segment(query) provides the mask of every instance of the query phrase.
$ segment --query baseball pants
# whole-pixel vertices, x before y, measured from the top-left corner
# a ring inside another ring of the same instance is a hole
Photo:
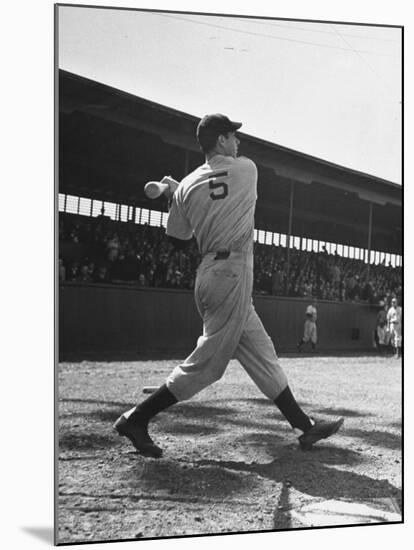
[[[167,387],[178,401],[186,400],[222,377],[230,360],[236,358],[261,391],[271,400],[275,400],[288,384],[286,376],[280,365],[272,342],[254,308],[251,297],[253,280],[253,258],[251,254],[232,252],[227,259],[216,259],[216,253],[206,254],[198,268],[194,293],[198,311],[203,321],[203,333],[198,340],[196,348],[186,360],[175,368],[167,379]]]
[[[387,330],[385,326],[377,326],[377,331],[378,341],[379,345],[388,345],[388,341],[389,341]]]
[[[303,342],[308,342],[309,340],[314,344],[318,343],[317,342],[317,330],[316,323],[313,321],[308,319],[305,321],[304,328]]]
[[[394,347],[401,347],[402,339],[401,331],[401,327],[400,323],[390,323],[390,333],[391,341]]]

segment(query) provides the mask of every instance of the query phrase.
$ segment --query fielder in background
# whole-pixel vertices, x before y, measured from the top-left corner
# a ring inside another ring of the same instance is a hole
[[[254,215],[257,196],[257,168],[253,161],[243,156],[238,157],[239,139],[235,132],[242,126],[220,114],[206,115],[199,123],[197,129],[197,140],[205,156],[205,163],[182,180],[174,192],[172,187],[165,192],[171,201],[166,233],[177,247],[185,247],[195,235],[202,259],[198,269],[194,291],[196,304],[203,323],[203,331],[193,352],[180,364],[175,367],[164,384],[144,401],[123,414],[113,426],[119,434],[128,438],[139,452],[147,456],[160,457],[163,450],[154,443],[148,433],[148,423],[155,415],[180,401],[186,400],[221,378],[230,360],[236,358],[260,390],[276,405],[293,428],[300,430],[299,442],[302,449],[309,450],[315,442],[335,434],[343,423],[343,419],[315,422],[301,409],[290,390],[286,376],[280,365],[273,345],[252,304]]]
[[[376,319],[375,337],[375,341],[378,350],[381,354],[385,353],[389,344],[389,334],[387,324],[387,305],[382,300],[380,303],[381,308],[378,313]]]
[[[298,350],[301,351],[304,344],[310,341],[313,350],[317,349],[316,348],[317,342],[317,327],[316,323],[317,319],[317,313],[316,302],[313,300],[312,304],[308,305],[305,312],[304,333],[302,338],[298,344]]]
[[[394,357],[399,358],[401,354],[402,334],[402,308],[399,306],[396,298],[393,298],[391,302],[391,306],[388,310],[387,315],[387,322],[388,330],[390,337],[391,344],[394,350]]]

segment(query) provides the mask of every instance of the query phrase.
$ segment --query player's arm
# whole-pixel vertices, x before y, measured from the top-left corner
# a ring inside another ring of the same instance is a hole
[[[190,243],[193,236],[193,232],[188,220],[182,207],[180,198],[178,191],[172,195],[169,201],[169,214],[167,224],[166,232],[168,239],[176,246],[178,243],[178,248],[182,247],[185,242],[185,246]]]
[[[173,196],[179,185],[179,182],[170,176],[165,176],[161,181],[161,183],[165,183],[168,184],[168,187],[164,193],[168,200],[169,201],[171,201]]]
[[[255,199],[257,199],[257,183],[258,173],[256,164],[250,159],[241,155],[240,157],[237,157],[236,169],[240,172],[242,176],[240,179],[246,186],[246,192],[252,193]]]

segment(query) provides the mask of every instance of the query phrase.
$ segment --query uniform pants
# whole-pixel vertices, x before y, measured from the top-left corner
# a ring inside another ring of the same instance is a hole
[[[377,330],[378,342],[379,345],[388,345],[389,340],[387,330],[388,329],[384,326],[377,326]]]
[[[402,339],[401,331],[401,327],[400,323],[396,322],[391,322],[390,325],[390,333],[392,345],[397,348],[402,346],[401,345]]]
[[[309,320],[311,319],[306,319],[305,323],[304,324],[304,330],[303,341],[308,343],[309,339],[313,344],[317,344],[317,329],[315,321]]]
[[[280,366],[273,344],[255,310],[251,298],[253,279],[253,258],[251,254],[231,252],[228,259],[215,259],[216,253],[207,254],[203,259],[197,272],[195,288],[195,301],[203,322],[203,333],[197,341],[197,346],[187,359],[173,370],[166,382],[168,388],[178,401],[186,400],[222,377],[230,360],[236,358],[259,388],[269,399],[275,400],[288,384],[287,378]]]

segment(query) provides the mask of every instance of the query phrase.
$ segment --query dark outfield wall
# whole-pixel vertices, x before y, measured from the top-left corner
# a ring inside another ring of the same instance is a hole
[[[109,285],[66,283],[59,286],[59,355],[61,360],[89,358],[132,358],[150,354],[179,355],[185,356],[192,350],[201,331],[202,326],[190,291],[128,287]],[[367,305],[319,301],[318,308],[319,351],[372,351],[375,321],[377,309]],[[255,296],[254,301],[256,309],[275,344],[277,351],[285,352],[294,351],[303,329],[304,311],[309,302],[303,299],[262,296]]]

